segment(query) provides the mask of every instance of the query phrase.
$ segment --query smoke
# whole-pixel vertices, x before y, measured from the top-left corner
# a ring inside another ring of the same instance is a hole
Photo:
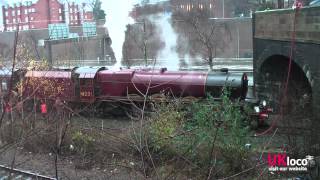
[[[106,25],[108,29],[109,33],[110,38],[111,36],[112,42],[112,46],[111,44],[113,51],[114,51],[117,62],[114,67],[120,67],[121,65],[122,53],[122,47],[125,39],[125,35],[126,25],[133,23],[133,18],[129,17],[129,13],[132,9],[134,4],[133,0],[105,0],[103,1],[102,2],[102,9],[104,9],[106,13]]]
[[[175,70],[179,69],[179,57],[176,51],[177,41],[177,36],[170,22],[171,22],[171,13],[161,13],[155,21],[155,24],[156,22],[158,28],[161,28],[161,32],[162,32],[161,36],[161,40],[165,42],[165,47],[158,53],[158,57],[157,58],[160,62],[162,66],[166,66],[167,68],[171,70]]]

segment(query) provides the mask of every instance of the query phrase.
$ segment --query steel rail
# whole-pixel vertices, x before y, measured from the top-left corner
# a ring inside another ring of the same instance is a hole
[[[13,168],[8,167],[3,165],[0,165],[0,170],[6,171],[6,172],[10,173],[9,176],[13,174],[15,175],[13,176],[17,176],[19,175],[33,179],[40,180],[56,180],[56,178],[49,177],[26,171]],[[12,176],[11,179],[14,179]],[[0,178],[1,180],[1,176]]]

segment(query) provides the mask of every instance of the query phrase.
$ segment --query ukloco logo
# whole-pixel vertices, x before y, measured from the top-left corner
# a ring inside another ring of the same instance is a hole
[[[302,159],[297,159],[289,157],[286,153],[282,153],[274,154],[269,153],[267,157],[267,162],[269,169],[269,171],[308,171],[308,168],[309,162],[314,160],[314,157],[309,155]]]

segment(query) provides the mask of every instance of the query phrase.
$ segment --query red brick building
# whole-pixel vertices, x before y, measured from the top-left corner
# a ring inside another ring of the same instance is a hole
[[[84,3],[81,5],[75,3],[75,2],[71,2],[73,3],[68,4],[68,14],[69,26],[79,26],[83,23],[81,22],[91,22],[94,20],[93,13],[94,12],[86,10],[86,4]]]
[[[68,4],[69,20],[69,25],[72,26],[77,26],[81,25],[81,16],[80,12],[79,5],[74,3],[73,1],[72,3]]]
[[[84,3],[82,6],[82,12],[80,9],[78,4],[72,3],[68,4],[68,8],[65,8],[65,5],[57,0],[39,0],[33,4],[30,0],[25,3],[18,3],[11,6],[2,6],[3,19],[3,23],[4,31],[24,30],[48,28],[48,24],[64,23],[69,22],[69,26],[80,26],[83,21],[93,21],[93,13],[89,11],[84,10]],[[66,20],[67,17],[69,21]]]

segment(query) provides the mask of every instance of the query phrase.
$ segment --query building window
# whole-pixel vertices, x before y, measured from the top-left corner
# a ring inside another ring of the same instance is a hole
[[[75,16],[75,20],[77,20],[77,16]]]
[[[8,16],[8,11],[5,11],[5,16]]]
[[[31,28],[34,29],[34,25],[31,25]]]
[[[70,20],[72,21],[73,20],[73,16],[70,16]]]
[[[10,23],[9,19],[6,19],[6,24],[9,24]]]
[[[15,11],[12,11],[12,16],[15,16]]]
[[[28,22],[28,17],[25,17],[25,22]]]
[[[13,19],[13,24],[16,23],[16,19]]]
[[[62,9],[60,7],[59,9],[59,13],[62,13]]]
[[[34,19],[34,17],[30,17],[30,21],[33,21]]]
[[[202,11],[203,8],[203,4],[199,4],[199,7]]]
[[[28,14],[28,10],[26,9],[24,11],[26,16]]]
[[[59,16],[59,20],[62,21],[62,16]]]
[[[7,83],[8,82],[2,82],[2,91],[7,91],[8,90]]]
[[[17,10],[17,15],[20,15],[20,10]]]

